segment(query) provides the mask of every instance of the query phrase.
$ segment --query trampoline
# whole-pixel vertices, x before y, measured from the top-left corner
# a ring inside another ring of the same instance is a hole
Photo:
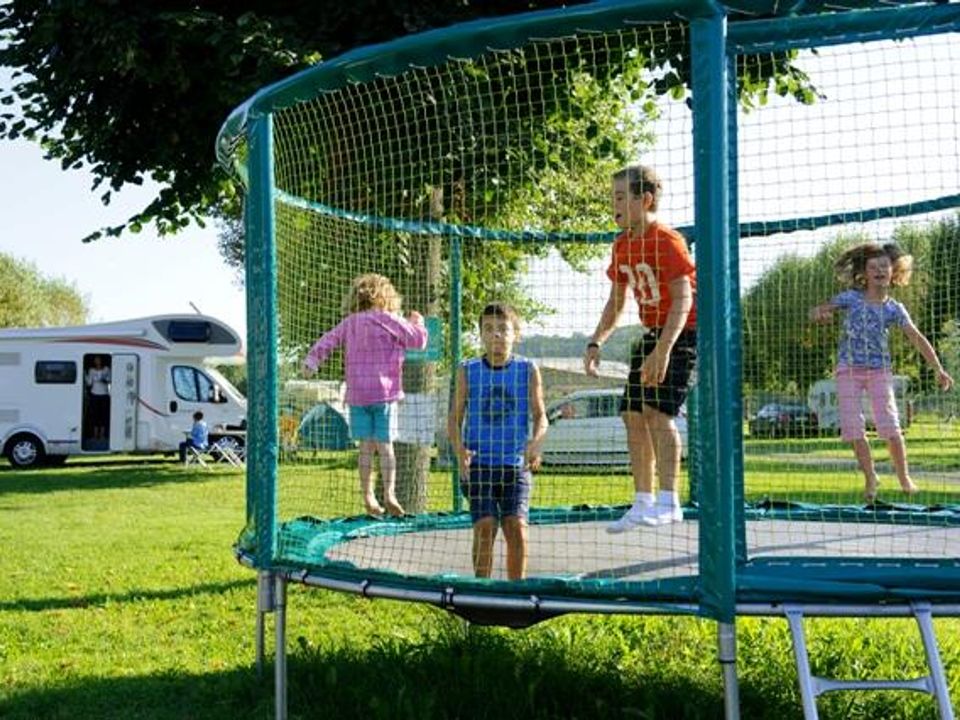
[[[782,437],[752,436],[747,421],[767,405],[829,404],[837,330],[810,326],[805,310],[838,292],[830,261],[853,241],[894,239],[917,259],[913,283],[898,295],[955,376],[960,377],[960,136],[955,118],[960,69],[960,5],[953,3],[776,3],[763,0],[610,0],[468,23],[351,51],[259,91],[227,118],[216,143],[219,160],[246,188],[249,397],[246,516],[234,553],[258,573],[258,664],[265,660],[264,617],[276,614],[276,716],[286,718],[286,587],[292,583],[435,605],[479,623],[522,627],[566,613],[685,613],[715,620],[727,718],[739,717],[735,620],[742,615],[782,615],[790,623],[805,718],[817,718],[817,696],[834,690],[907,689],[930,693],[943,719],[954,717],[931,618],[960,615],[960,442],[957,393],[939,393],[922,359],[906,342],[892,343],[893,366],[903,379],[904,430],[918,495],[899,493],[882,443],[872,440],[882,479],[878,501],[864,505],[863,482],[850,449],[820,412],[820,426]],[[594,327],[610,286],[604,275],[612,241],[608,191],[610,173],[636,160],[654,166],[667,185],[660,213],[688,239],[697,265],[697,380],[687,403],[689,453],[682,465],[684,522],[608,534],[634,492],[628,469],[609,461],[610,436],[569,451],[589,466],[543,468],[536,476],[529,520],[529,560],[525,580],[507,581],[499,541],[492,580],[472,576],[472,527],[444,431],[455,368],[478,353],[477,314],[489,298],[509,300],[521,309],[529,339],[516,350],[543,367],[548,406],[583,389],[622,388],[622,379],[593,380],[553,359],[575,357]],[[292,381],[310,344],[340,320],[343,290],[362,271],[386,274],[404,297],[404,307],[428,317],[430,345],[406,358],[396,447],[398,492],[409,513],[396,519],[361,516],[355,448],[297,448],[298,437],[281,432],[280,406],[289,425],[334,398],[344,365],[338,356],[322,368],[316,392]],[[916,617],[930,673],[921,679],[836,681],[811,674],[802,619],[809,616]],[[889,179],[905,167],[920,168],[907,186]],[[913,92],[917,77],[935,92]]]

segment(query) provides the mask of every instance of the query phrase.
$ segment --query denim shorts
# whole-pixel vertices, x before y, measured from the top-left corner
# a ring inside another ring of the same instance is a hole
[[[397,405],[394,401],[390,403],[378,403],[370,405],[349,405],[350,431],[351,439],[355,441],[374,441],[382,443],[393,442],[397,437]]]
[[[461,480],[461,490],[469,502],[471,517],[474,523],[485,517],[503,518],[509,516],[515,516],[526,519],[529,512],[529,504],[533,482],[532,473],[519,467],[501,466],[470,466],[468,478]]]

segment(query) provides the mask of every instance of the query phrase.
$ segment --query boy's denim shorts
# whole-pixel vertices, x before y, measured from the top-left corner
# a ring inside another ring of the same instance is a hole
[[[469,502],[471,517],[474,523],[485,517],[503,518],[509,516],[516,516],[525,520],[529,512],[529,504],[533,482],[532,473],[519,467],[501,466],[496,467],[470,466],[468,478],[461,480],[461,490]]]

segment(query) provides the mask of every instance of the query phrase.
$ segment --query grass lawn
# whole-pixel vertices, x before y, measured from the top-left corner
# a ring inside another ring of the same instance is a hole
[[[22,472],[0,469],[0,540],[4,549],[0,579],[0,716],[3,720],[135,718],[270,718],[273,706],[272,676],[258,678],[254,668],[255,576],[234,561],[230,548],[244,521],[244,478],[234,470],[185,468],[174,462],[121,458],[107,462],[72,462],[65,467]],[[471,626],[437,609],[385,601],[372,601],[292,585],[288,604],[290,717],[373,718],[720,718],[723,708],[721,678],[715,658],[715,624],[693,618],[567,616],[520,632]],[[923,672],[918,634],[907,621],[816,620],[810,623],[809,646],[816,671],[844,676],[908,677]],[[784,620],[744,619],[737,622],[743,718],[802,718],[786,624]],[[877,692],[828,694],[819,703],[822,718],[935,718],[934,701],[919,694]],[[939,619],[936,623],[954,700],[960,699],[960,621]],[[566,475],[555,482],[582,485],[581,475]]]

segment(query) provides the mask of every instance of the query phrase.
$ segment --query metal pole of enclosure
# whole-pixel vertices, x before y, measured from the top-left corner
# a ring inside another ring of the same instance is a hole
[[[449,348],[450,366],[449,374],[450,380],[448,399],[447,418],[452,408],[452,404],[462,351],[461,341],[462,327],[462,250],[461,239],[454,235],[450,240],[449,266],[450,286],[450,344]],[[451,474],[452,482],[452,510],[458,513],[462,508],[462,499],[459,487],[459,458],[453,457]]]
[[[257,585],[271,582],[270,570],[276,554],[277,461],[278,433],[276,393],[277,363],[276,263],[274,210],[273,141],[272,115],[253,116],[248,134],[248,151],[249,185],[246,198],[245,219],[247,306],[248,435],[246,532],[253,533],[255,566],[262,573]],[[276,591],[272,594],[258,592],[257,622],[258,666],[263,662],[263,613],[275,610],[275,693],[276,720],[286,720],[285,586],[283,579],[276,577]]]
[[[275,306],[276,290],[272,116],[268,114],[254,117],[249,133],[249,185],[246,201],[246,265],[248,341],[247,348],[249,445],[247,455],[247,528],[253,528],[255,535],[255,564],[258,569],[269,568],[276,551],[277,448],[278,444],[276,391],[277,365],[277,315]]]
[[[736,673],[734,520],[733,491],[736,474],[733,425],[729,418],[740,376],[734,376],[732,320],[734,316],[729,245],[729,218],[727,152],[727,104],[726,19],[720,8],[713,6],[704,17],[691,19],[692,90],[695,176],[695,223],[697,230],[697,279],[699,376],[698,425],[701,436],[700,526],[699,549],[703,609],[718,621],[718,655],[723,671],[725,690],[725,715],[728,720],[739,718],[739,697]],[[710,468],[713,476],[704,477],[703,469]]]

